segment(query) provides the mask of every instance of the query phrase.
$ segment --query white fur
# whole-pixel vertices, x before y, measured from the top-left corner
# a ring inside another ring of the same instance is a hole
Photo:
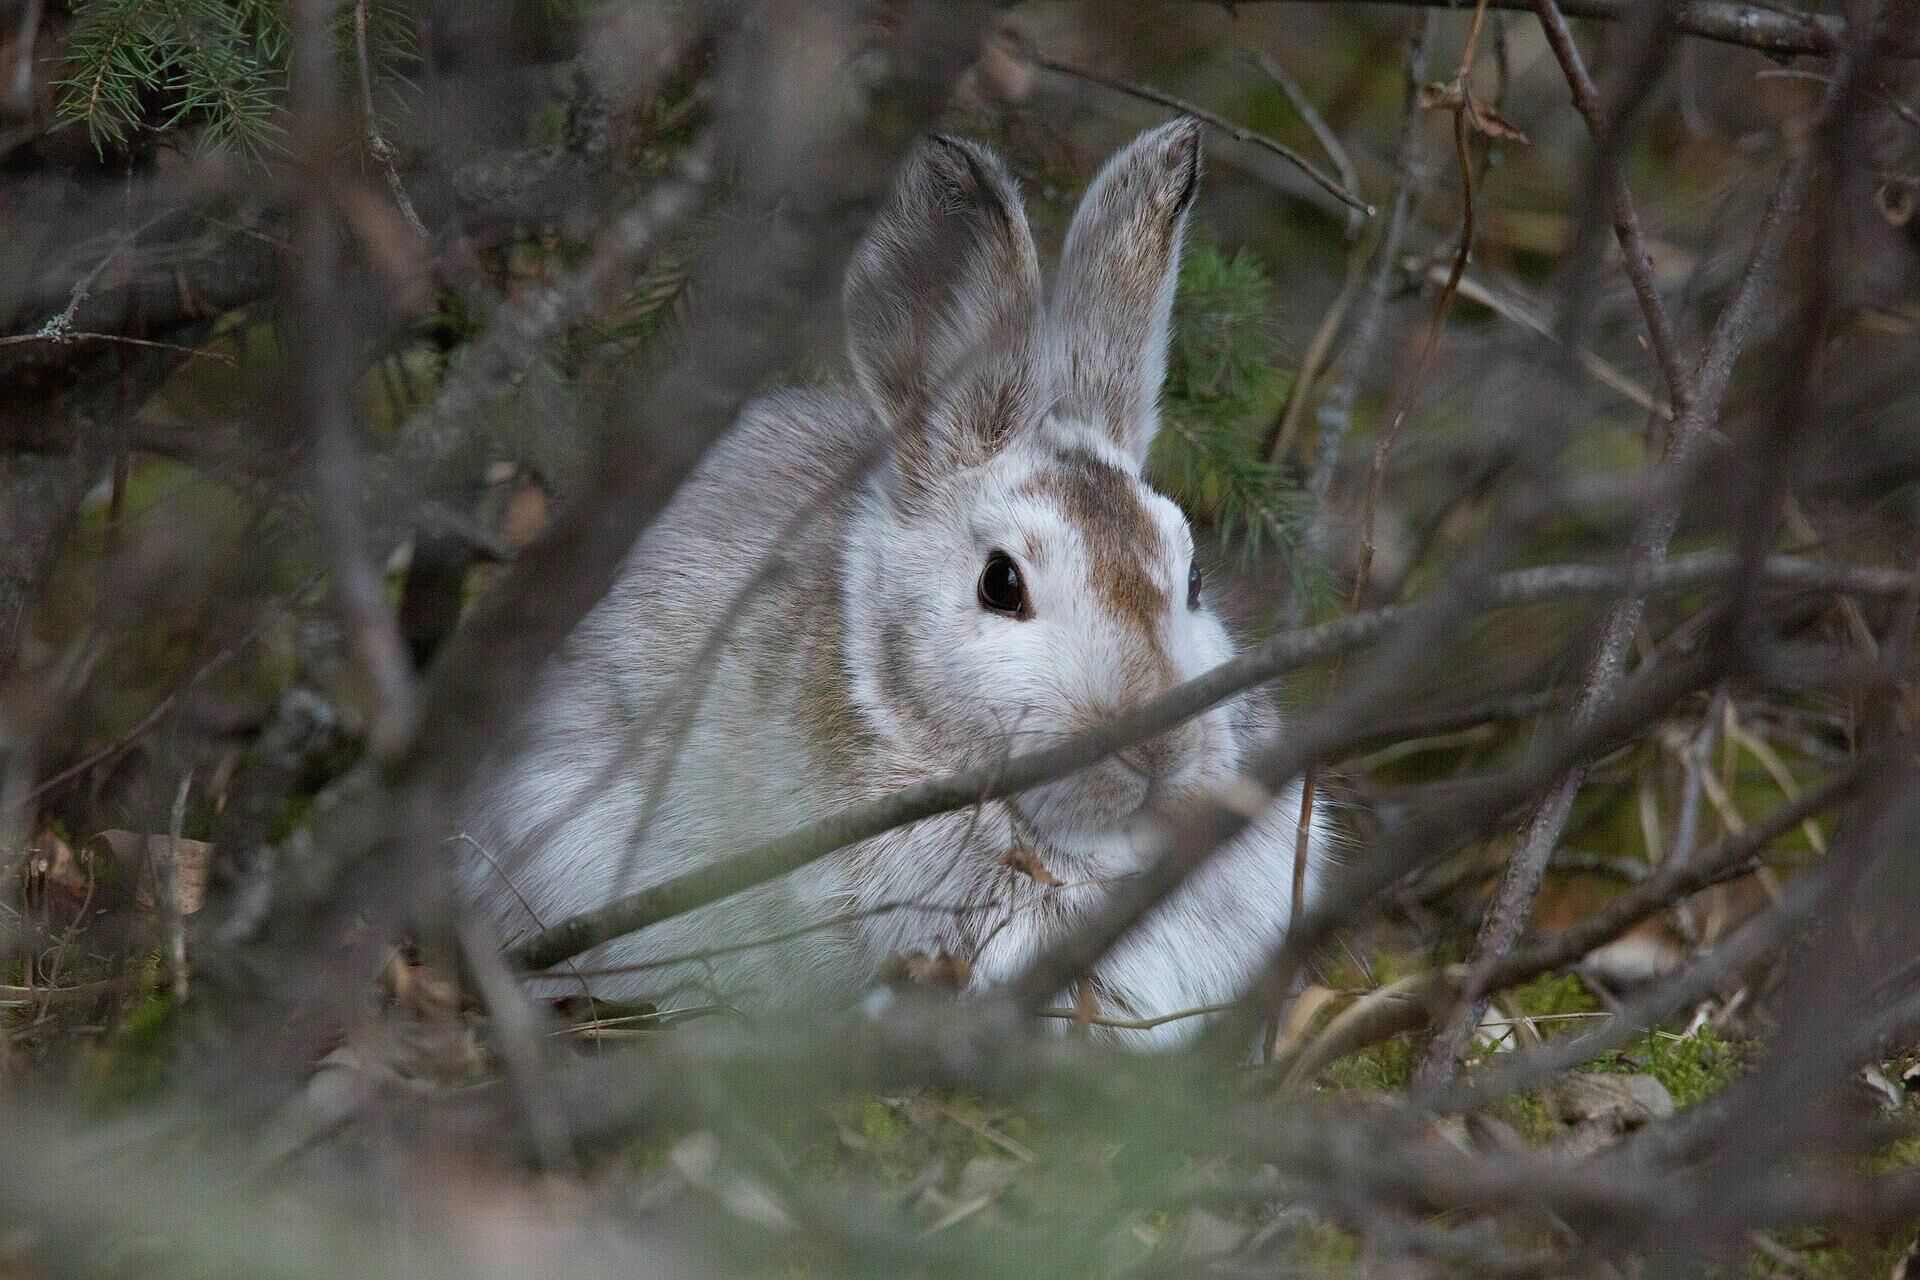
[[[863,390],[786,392],[752,406],[634,550],[628,572],[572,639],[537,693],[529,742],[501,756],[477,788],[466,830],[487,854],[464,861],[472,897],[511,939],[905,785],[1052,743],[1220,664],[1234,646],[1212,611],[1186,607],[1192,536],[1180,511],[1137,478],[1158,410],[1123,387],[1164,368],[1170,286],[1199,140],[1187,121],[1145,134],[1107,167],[1074,226],[1062,271],[1074,290],[1045,309],[1013,183],[986,152],[948,141],[922,148],[849,274],[848,334]],[[690,1001],[715,997],[748,1010],[855,998],[891,954],[948,952],[970,960],[975,983],[1001,982],[1102,901],[1115,880],[1141,868],[1152,813],[1224,787],[1278,720],[1264,696],[1246,695],[1212,710],[1163,740],[1021,796],[887,833],[776,882],[605,945],[576,962],[582,970],[643,963],[819,926],[781,943],[590,982],[600,996]],[[1148,1016],[1231,999],[1278,942],[1289,914],[1299,793],[1296,786],[1102,962],[1097,979],[1114,1012]],[[1033,616],[1016,620],[981,607],[975,585],[990,551],[1012,553],[1024,576]],[[1109,497],[1142,519],[1089,524],[1060,488],[1068,471]],[[1101,574],[1119,564],[1160,603],[1121,616]],[[697,662],[705,636],[744,598],[745,603],[709,671]],[[1049,889],[1004,861],[1023,844],[1064,884]],[[912,441],[851,486],[841,481],[875,446]],[[930,275],[947,280],[934,298],[904,297],[894,286]],[[1316,822],[1308,887],[1317,883],[1328,836]],[[1195,1029],[1189,1020],[1137,1038],[1171,1041]],[[1006,391],[983,426],[981,391]],[[552,991],[579,990],[563,966],[550,977]],[[1061,314],[1064,303],[1114,314]]]

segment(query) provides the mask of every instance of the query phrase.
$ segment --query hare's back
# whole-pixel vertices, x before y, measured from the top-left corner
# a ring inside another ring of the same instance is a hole
[[[871,413],[852,397],[824,388],[780,392],[756,401],[713,448],[634,549],[622,577],[577,633],[566,666],[593,672],[635,694],[670,676],[716,624],[732,616],[735,635],[754,627],[736,615],[744,599],[753,601],[752,614],[780,614],[786,581],[831,553],[848,497],[873,456],[883,429]]]
[[[828,390],[809,389],[779,393],[754,402],[708,455],[636,551],[632,571],[643,575],[648,564],[696,572],[709,568],[730,579],[753,573],[774,552],[814,541],[822,529],[832,526],[840,500],[856,482],[882,429],[875,418],[850,397]]]

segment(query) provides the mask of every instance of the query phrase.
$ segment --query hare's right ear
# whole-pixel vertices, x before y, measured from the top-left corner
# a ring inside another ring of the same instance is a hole
[[[935,454],[989,455],[1010,423],[985,421],[980,414],[943,411],[957,391],[1025,380],[1027,357],[1038,323],[1040,284],[1035,249],[1012,177],[991,153],[966,141],[939,136],[915,146],[888,200],[851,260],[843,294],[849,354],[859,384],[877,412],[903,436],[960,432],[980,435],[980,439],[927,441]]]

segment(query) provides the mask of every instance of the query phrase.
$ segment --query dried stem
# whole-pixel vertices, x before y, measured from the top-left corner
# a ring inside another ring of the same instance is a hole
[[[1092,83],[1182,112],[1241,142],[1256,146],[1282,158],[1343,205],[1365,217],[1373,217],[1374,209],[1359,194],[1327,175],[1296,150],[1276,140],[1238,125],[1207,109],[1154,88],[1095,70],[1035,54],[1032,59],[1036,65],[1053,72]]]
[[[1486,1002],[1479,990],[1485,974],[1512,948],[1524,928],[1549,860],[1587,773],[1577,764],[1536,812],[1483,921],[1462,1003],[1429,1046],[1417,1074],[1425,1082],[1451,1079]],[[1688,406],[1675,426],[1670,454],[1661,465],[1674,474],[1689,468],[1718,419],[1734,365],[1745,345],[1806,180],[1810,161],[1804,155],[1789,162],[1779,178],[1755,236],[1755,246],[1733,298],[1727,304],[1711,333],[1690,393],[1675,398]],[[1577,723],[1605,703],[1624,678],[1626,651],[1644,613],[1645,595],[1634,585],[1611,610],[1573,715]],[[1637,582],[1660,568],[1679,523],[1680,507],[1669,487],[1651,505],[1635,538],[1630,576]]]

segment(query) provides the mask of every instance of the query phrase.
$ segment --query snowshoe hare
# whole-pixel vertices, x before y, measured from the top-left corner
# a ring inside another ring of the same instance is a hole
[[[1164,692],[1232,656],[1230,636],[1208,605],[1187,519],[1140,477],[1157,422],[1181,239],[1201,166],[1198,125],[1181,119],[1140,136],[1103,169],[1076,212],[1049,296],[1013,179],[986,149],[947,137],[920,144],[847,271],[843,310],[856,388],[783,392],[752,405],[638,545],[622,580],[581,627],[539,691],[529,746],[478,788],[466,875],[475,896],[509,940],[874,796],[1057,741]],[[1056,784],[878,836],[764,887],[602,946],[576,962],[597,995],[764,1009],[857,997],[892,956],[956,957],[977,986],[1008,978],[1141,865],[1144,817],[1225,784],[1278,717],[1256,692]],[[1230,999],[1279,939],[1289,915],[1299,797],[1296,789],[1105,958],[1090,992],[1107,1015],[1147,1017]],[[544,980],[554,995],[581,989],[564,965]],[[1195,1027],[1185,1019],[1141,1038],[1174,1040]]]

